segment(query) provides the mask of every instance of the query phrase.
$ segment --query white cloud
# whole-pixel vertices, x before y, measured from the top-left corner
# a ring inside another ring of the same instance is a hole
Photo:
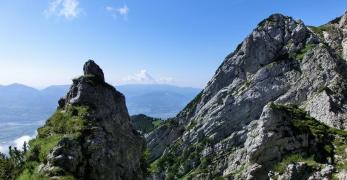
[[[106,9],[114,18],[117,18],[119,16],[123,18],[125,20],[127,20],[127,17],[129,13],[129,7],[128,9],[127,5],[122,6],[124,7],[119,8],[115,8],[111,6],[107,6]]]
[[[129,12],[129,8],[125,5],[121,8],[118,8],[117,10],[120,15],[123,16],[127,16]]]
[[[14,146],[18,148],[19,149],[23,149],[24,142],[28,143],[33,137],[34,136],[30,136],[26,135],[24,136],[23,136],[19,138],[14,141]]]
[[[160,78],[159,78],[158,82],[160,83],[169,84],[175,81],[174,80],[172,77],[162,77]]]
[[[113,7],[109,6],[107,6],[106,9],[107,11],[111,12],[115,10]]]
[[[36,134],[32,136],[26,135],[25,135],[16,139],[13,141],[9,143],[3,144],[0,145],[0,152],[6,154],[8,154],[9,146],[15,147],[19,149],[19,150],[23,150],[23,148],[24,142],[28,142],[27,143],[32,139],[36,137]]]
[[[48,8],[44,11],[44,14],[48,17],[54,15],[63,17],[67,19],[72,19],[78,17],[78,16],[81,12],[81,10],[79,7],[79,1],[77,0],[51,0],[51,1]]]
[[[5,149],[5,146],[1,146],[0,144],[0,152],[3,153],[7,154],[8,151],[6,147]]]
[[[149,74],[147,70],[141,70],[137,73],[135,73],[135,74],[122,79],[121,83],[124,84],[167,84],[175,82],[173,81],[175,80],[171,77],[165,77],[155,78],[150,74]]]
[[[146,71],[148,70],[140,70],[140,72],[136,73],[133,75],[127,77],[123,79],[124,82],[129,83],[137,83],[152,84],[156,83],[156,80]]]

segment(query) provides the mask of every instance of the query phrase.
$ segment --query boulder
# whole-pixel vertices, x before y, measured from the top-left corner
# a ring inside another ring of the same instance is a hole
[[[92,75],[96,77],[98,79],[104,82],[105,81],[104,78],[104,74],[101,68],[92,60],[88,60],[84,65],[83,70],[84,72],[84,76]]]

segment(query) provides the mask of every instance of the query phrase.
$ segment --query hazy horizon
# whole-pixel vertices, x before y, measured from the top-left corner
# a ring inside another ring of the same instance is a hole
[[[318,0],[312,1],[285,1],[270,0],[266,3],[247,0],[223,1],[211,3],[204,1],[188,1],[160,2],[152,0],[146,1],[122,1],[106,0],[94,1],[72,0],[46,0],[35,3],[27,1],[14,0],[0,2],[0,30],[1,48],[0,84],[7,84],[18,83],[37,88],[41,88],[56,84],[70,84],[72,78],[81,75],[84,62],[89,59],[94,59],[104,70],[106,80],[112,84],[142,84],[160,83],[186,87],[203,88],[213,75],[226,56],[252,31],[260,21],[274,13],[280,13],[302,19],[307,25],[320,25],[343,14],[347,6],[347,2],[337,0],[329,1]]]
[[[110,84],[116,87],[119,86],[130,86],[135,85],[133,86],[144,85],[144,86],[149,85],[149,86],[151,85],[156,86],[154,85],[163,86],[171,86],[183,88],[204,89],[203,88],[205,87],[201,87],[185,86],[178,85],[166,83],[126,83],[122,84]],[[37,87],[29,85],[22,83],[15,82],[8,84],[0,84],[0,86],[5,86],[18,85],[22,85],[28,87],[33,88],[37,90],[43,90],[50,87],[55,86],[68,86],[72,85],[72,81],[71,79],[71,83],[63,84],[48,84],[47,86]]]

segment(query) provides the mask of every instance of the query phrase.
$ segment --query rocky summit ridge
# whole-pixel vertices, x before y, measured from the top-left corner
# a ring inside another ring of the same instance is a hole
[[[259,24],[243,42],[239,44],[235,51],[227,56],[203,91],[182,111],[175,117],[146,136],[147,146],[150,151],[149,162],[151,163],[152,179],[292,179],[330,179],[334,178],[347,179],[347,76],[347,19],[347,14],[319,27],[306,26],[303,21],[279,14],[273,14]]]
[[[39,128],[37,137],[29,143],[30,149],[27,155],[28,166],[24,172],[24,177],[32,179],[96,179],[101,180],[144,179],[144,175],[146,171],[144,164],[143,155],[145,148],[145,141],[133,128],[130,123],[130,119],[125,102],[124,96],[113,87],[105,82],[103,71],[94,61],[90,60],[84,64],[84,75],[73,80],[73,84],[66,96],[60,100],[58,109],[42,128]]]

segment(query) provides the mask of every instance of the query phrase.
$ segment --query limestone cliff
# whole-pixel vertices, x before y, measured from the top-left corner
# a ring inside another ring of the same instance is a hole
[[[346,177],[347,157],[346,149],[347,130],[347,72],[346,51],[347,28],[346,24],[347,14],[319,27],[306,26],[303,21],[279,14],[274,14],[260,23],[246,39],[238,46],[234,52],[227,56],[206,87],[178,116],[155,130],[146,137],[150,151],[150,161],[154,179],[175,179],[179,178],[200,179],[214,179],[218,178],[231,179],[314,179]]]

